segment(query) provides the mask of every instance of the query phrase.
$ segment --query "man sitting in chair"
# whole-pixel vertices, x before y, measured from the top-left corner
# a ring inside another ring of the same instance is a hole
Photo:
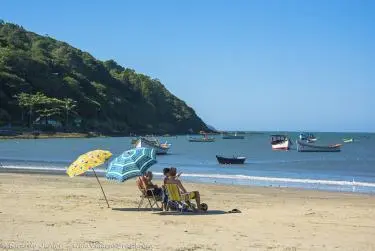
[[[201,211],[200,197],[200,195],[198,191],[187,192],[187,191],[183,186],[181,182],[178,178],[179,174],[177,177],[177,169],[175,168],[170,168],[168,175],[168,179],[165,180],[165,184],[176,184],[178,187],[182,196],[189,196],[185,199],[189,200],[191,199],[195,199],[197,206],[199,211]]]
[[[151,171],[147,171],[144,176],[140,177],[141,178],[143,183],[146,187],[145,188],[147,191],[147,195],[152,196],[152,194],[151,190],[153,190],[153,194],[158,197],[161,196],[162,196],[163,190],[162,192],[162,188],[158,187],[159,186],[153,184],[152,181],[153,177],[153,173]]]

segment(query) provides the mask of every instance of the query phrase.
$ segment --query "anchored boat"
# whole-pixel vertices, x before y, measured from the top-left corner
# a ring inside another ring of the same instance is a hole
[[[204,136],[205,137],[189,137],[189,142],[214,142],[215,140],[215,138],[213,137],[208,137],[206,133]]]
[[[345,143],[350,143],[354,142],[354,139],[352,138],[344,138],[343,141]]]
[[[138,148],[144,147],[149,148],[154,148],[156,152],[156,154],[160,155],[163,154],[167,154],[171,146],[171,144],[169,144],[166,142],[162,144],[155,138],[150,138],[140,137],[135,143],[135,147]]]
[[[244,163],[246,159],[246,157],[234,157],[236,156],[231,157],[227,157],[216,155],[216,157],[219,163],[222,164],[244,164]]]
[[[271,141],[272,149],[275,150],[289,150],[290,145],[290,141],[288,137],[285,135],[271,135]]]
[[[306,143],[306,142],[299,140],[296,141],[297,145],[297,151],[300,152],[340,152],[341,150],[341,144],[334,144],[325,146],[308,143]]]
[[[309,143],[312,143],[318,140],[317,139],[312,133],[310,133],[302,132],[304,133],[300,133],[299,138],[301,141],[305,141]]]

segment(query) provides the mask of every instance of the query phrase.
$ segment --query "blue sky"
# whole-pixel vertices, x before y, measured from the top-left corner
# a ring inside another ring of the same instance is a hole
[[[118,0],[106,1],[86,0],[44,1],[2,0],[0,18],[8,22],[13,22],[39,34],[46,34],[86,51],[101,60],[113,59],[122,65],[159,79],[174,94],[190,105],[205,122],[222,130],[300,130],[323,131],[375,131],[375,98],[375,1],[333,0],[290,1],[286,0],[232,1],[124,1]]]

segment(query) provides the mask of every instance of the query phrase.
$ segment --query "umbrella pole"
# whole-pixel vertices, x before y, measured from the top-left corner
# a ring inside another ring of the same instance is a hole
[[[109,209],[110,207],[104,191],[101,184],[95,171],[93,167],[92,169],[99,184],[105,199],[108,206]]]

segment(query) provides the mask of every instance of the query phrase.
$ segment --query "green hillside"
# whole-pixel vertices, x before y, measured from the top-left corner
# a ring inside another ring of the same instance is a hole
[[[53,121],[59,124],[61,130],[84,131],[99,131],[103,133],[115,133],[126,134],[131,132],[140,133],[187,133],[191,129],[196,132],[208,129],[205,124],[186,103],[169,92],[158,80],[142,74],[137,73],[131,69],[122,67],[112,60],[102,62],[96,59],[88,53],[75,48],[64,42],[58,41],[47,36],[43,36],[27,31],[20,26],[0,21],[0,125],[10,124],[27,127],[37,127],[36,123],[47,125]]]

